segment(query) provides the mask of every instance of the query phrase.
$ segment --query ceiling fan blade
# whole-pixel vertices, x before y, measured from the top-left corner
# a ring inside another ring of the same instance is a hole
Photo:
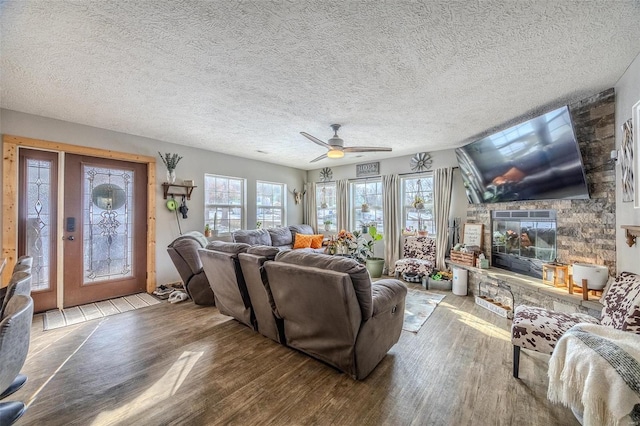
[[[325,158],[327,158],[327,154],[326,153],[310,161],[311,163],[319,161]]]
[[[300,132],[300,134],[304,136],[313,142],[328,149],[330,148],[330,145],[327,143],[305,132]]]
[[[343,152],[387,152],[392,151],[392,148],[386,147],[345,147]]]

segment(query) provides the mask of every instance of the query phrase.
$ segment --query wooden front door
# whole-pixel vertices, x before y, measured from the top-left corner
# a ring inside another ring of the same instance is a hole
[[[64,250],[64,308],[144,291],[146,287],[146,273],[147,165],[80,155],[65,154],[65,186],[63,228]]]

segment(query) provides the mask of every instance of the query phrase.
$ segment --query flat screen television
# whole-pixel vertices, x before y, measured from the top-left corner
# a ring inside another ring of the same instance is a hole
[[[574,131],[569,109],[565,106],[507,129],[473,142],[463,147],[457,148],[456,152],[469,203],[485,203],[528,200],[571,199],[589,199],[589,194],[582,159]]]

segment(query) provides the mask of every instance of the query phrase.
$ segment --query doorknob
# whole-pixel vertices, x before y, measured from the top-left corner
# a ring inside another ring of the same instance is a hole
[[[71,241],[75,240],[75,237],[73,236],[69,236],[67,237],[66,238],[66,239]],[[64,240],[65,238],[63,235],[62,239]]]

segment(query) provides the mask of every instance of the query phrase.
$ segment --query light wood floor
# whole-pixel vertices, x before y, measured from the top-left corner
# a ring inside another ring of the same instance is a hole
[[[568,409],[549,403],[546,398],[546,356],[526,351],[521,355],[521,381],[511,378],[512,349],[509,339],[509,322],[474,304],[473,297],[460,297],[447,293],[446,297],[417,334],[403,331],[400,340],[366,380],[358,382],[307,356],[280,345],[219,314],[215,308],[197,306],[189,302],[174,305],[166,303],[43,333],[41,315],[34,318],[30,353],[22,372],[29,376],[28,384],[9,399],[29,401],[29,409],[16,425],[87,425],[110,424],[133,425],[289,424],[354,425],[578,425]]]

